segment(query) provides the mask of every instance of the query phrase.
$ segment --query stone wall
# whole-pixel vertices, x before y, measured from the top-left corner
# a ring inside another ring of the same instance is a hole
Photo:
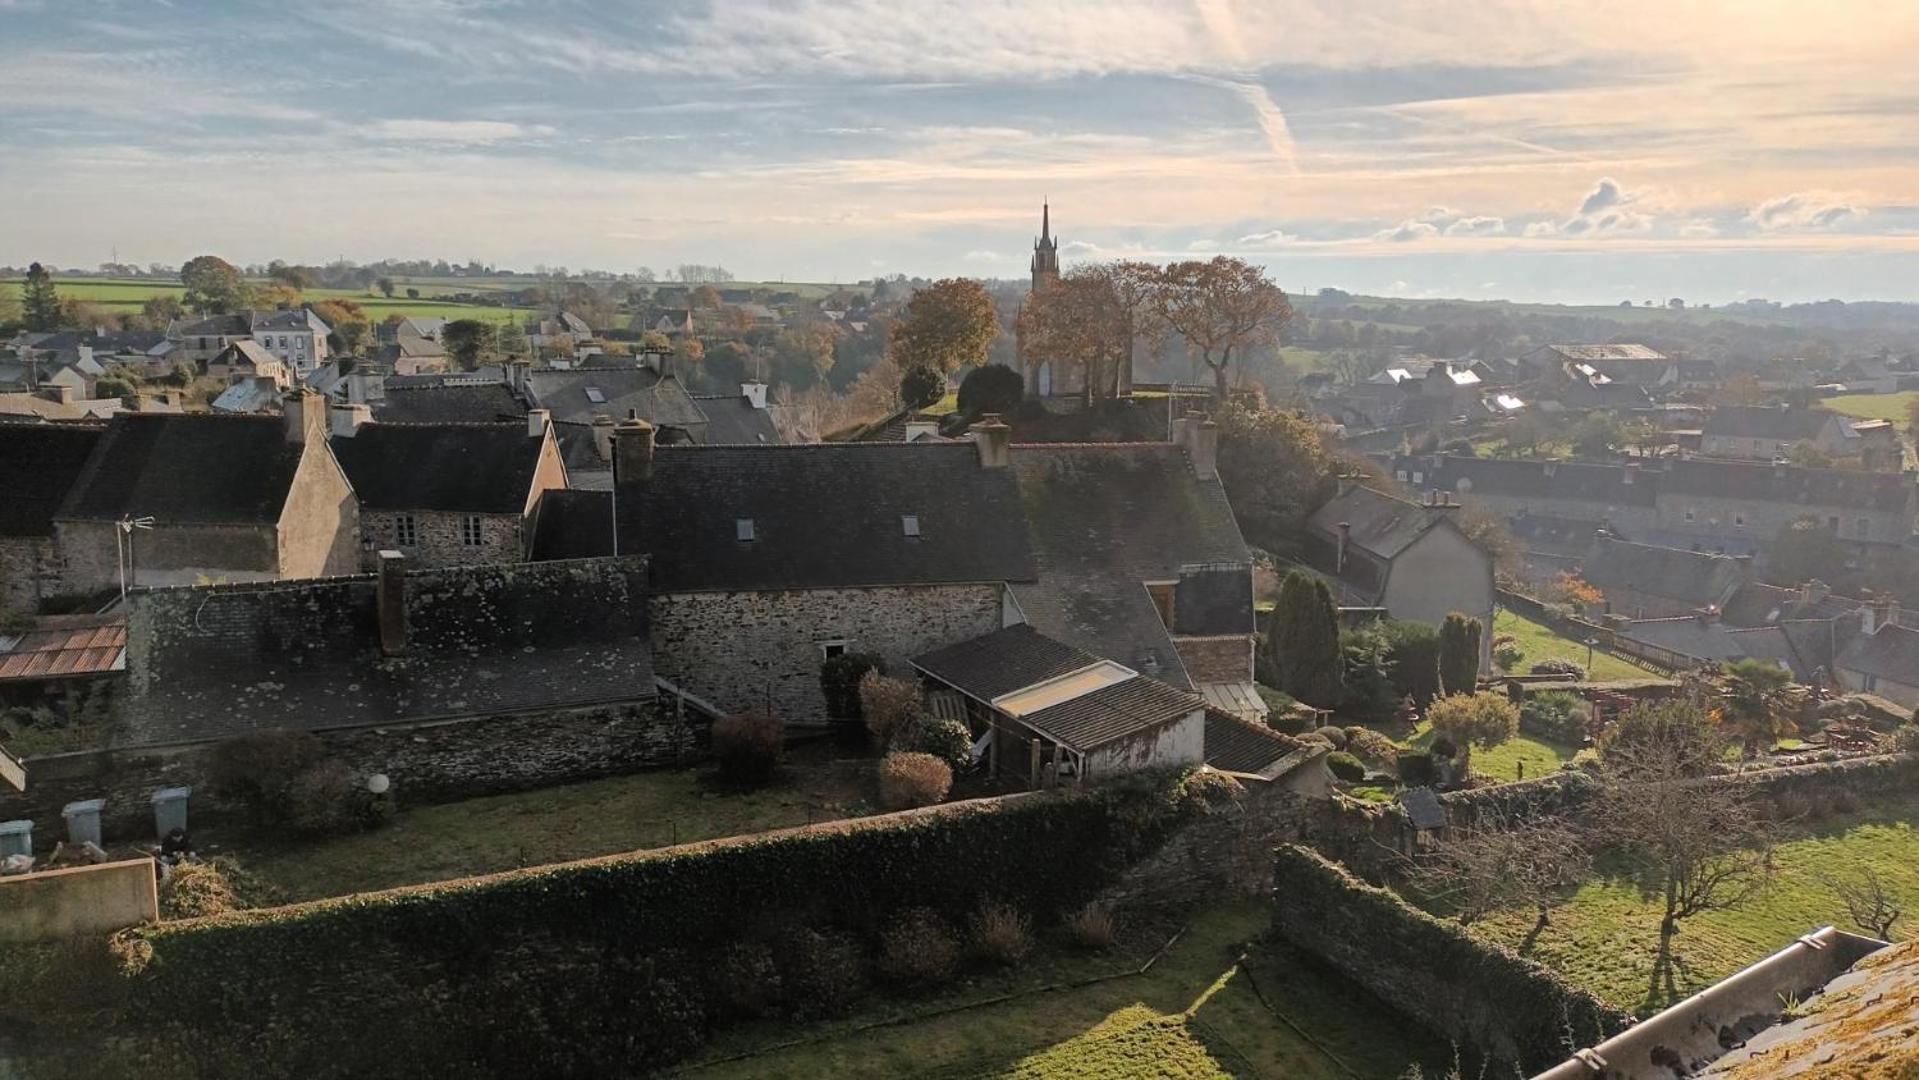
[[[359,529],[359,503],[350,483],[325,441],[325,399],[310,395],[307,408],[315,417],[307,423],[308,442],[277,520],[277,576],[284,580],[350,574],[358,567]]]
[[[201,581],[266,581],[280,576],[275,525],[187,525],[158,522],[152,530],[136,530],[135,539],[133,586],[189,585]],[[114,522],[62,521],[55,524],[57,545],[66,565],[65,592],[84,593],[119,587],[117,528]]]
[[[35,612],[42,600],[69,592],[65,585],[66,569],[50,536],[0,536],[0,612]]]
[[[1181,636],[1173,639],[1178,656],[1193,682],[1244,682],[1253,680],[1253,658],[1254,640],[1251,635],[1225,635],[1221,636]]]
[[[1116,908],[1180,908],[1228,890],[1250,895],[1262,895],[1271,888],[1274,846],[1299,840],[1309,835],[1327,800],[1310,773],[1273,782],[1241,781],[1242,793],[1231,808],[1202,817],[1180,828],[1157,851],[1128,869],[1122,877],[1101,894],[1100,901]],[[1306,768],[1323,769],[1316,762]]]
[[[770,708],[789,722],[826,720],[826,705],[818,684],[824,644],[839,641],[850,651],[879,654],[890,672],[905,673],[912,656],[1000,628],[999,585],[952,585],[745,592],[660,593],[649,598],[654,665],[657,673],[726,711]]]
[[[523,561],[526,556],[524,522],[519,514],[493,514],[481,515],[420,511],[401,513],[363,511],[360,522],[362,539],[361,567],[370,571],[377,567],[380,550],[399,550],[422,567],[440,567]],[[399,544],[398,519],[404,516],[413,518],[415,543],[408,545]],[[466,544],[465,522],[470,516],[480,520],[480,544]]]
[[[157,892],[154,860],[143,857],[132,860],[55,870],[0,879],[0,943],[24,943],[111,932],[158,919]]]
[[[648,702],[432,722],[316,731],[329,754],[345,762],[357,775],[386,774],[399,805],[438,803],[694,762],[705,752],[706,728],[697,717],[677,715],[670,705]],[[206,779],[214,742],[162,747],[91,751],[29,759],[27,792],[0,791],[0,820],[32,819],[36,850],[46,851],[65,836],[61,808],[81,799],[104,798],[103,827],[108,842],[142,842],[154,839],[149,796],[163,787],[193,787],[189,811],[193,825],[234,819],[242,808],[215,797]]]

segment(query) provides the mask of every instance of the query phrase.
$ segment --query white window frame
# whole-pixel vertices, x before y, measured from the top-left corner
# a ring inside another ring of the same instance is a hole
[[[462,547],[479,547],[484,545],[484,523],[481,515],[464,515],[461,522],[461,531]]]
[[[418,539],[417,521],[414,515],[410,513],[395,514],[394,521],[394,538],[397,545],[403,547],[412,547],[417,545]]]
[[[756,542],[759,538],[755,518],[735,518],[735,526],[736,530],[735,537],[737,542],[744,543]]]

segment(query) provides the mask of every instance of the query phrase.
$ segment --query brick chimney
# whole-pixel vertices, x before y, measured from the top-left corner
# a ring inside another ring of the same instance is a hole
[[[1010,465],[1010,428],[1002,421],[999,413],[984,413],[980,423],[973,425],[980,463],[983,468],[1003,468]]]
[[[527,435],[532,438],[539,438],[545,435],[550,425],[550,411],[546,409],[530,409],[527,414]]]
[[[328,423],[325,399],[308,389],[298,388],[288,393],[283,400],[283,426],[286,442],[293,444],[316,444],[324,441],[327,435]]]
[[[408,634],[406,603],[406,559],[402,553],[394,550],[381,550],[379,554],[376,590],[376,604],[381,650],[384,655],[395,656],[405,654]]]
[[[639,418],[636,413],[630,413],[628,418],[617,425],[612,435],[612,457],[615,488],[630,483],[643,483],[650,479],[655,455],[655,430],[651,424]]]
[[[331,434],[336,437],[345,437],[350,438],[356,435],[360,426],[371,421],[371,413],[370,406],[363,404],[334,404],[329,413],[331,425]]]

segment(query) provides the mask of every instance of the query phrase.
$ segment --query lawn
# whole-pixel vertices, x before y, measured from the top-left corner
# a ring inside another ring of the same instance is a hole
[[[1861,419],[1886,419],[1894,421],[1899,428],[1910,433],[1909,416],[1912,403],[1919,400],[1919,391],[1908,390],[1892,394],[1862,394],[1837,396],[1825,399],[1823,405],[1835,411]]]
[[[1566,659],[1583,666],[1588,666],[1588,648],[1582,643],[1559,635],[1544,625],[1502,608],[1496,613],[1494,635],[1512,634],[1525,656],[1518,669],[1522,673],[1535,663],[1548,659]],[[1640,680],[1648,677],[1648,671],[1598,650],[1592,650],[1588,677],[1595,681]]]
[[[789,766],[786,780],[769,788],[745,794],[715,792],[708,782],[708,770],[657,771],[405,810],[386,826],[367,833],[306,843],[267,840],[246,832],[196,834],[207,852],[232,855],[289,902],[441,880],[873,813],[872,760],[837,760]]]
[[[1138,967],[1138,957],[1043,957],[1010,975],[985,977],[942,997],[901,1006],[896,999],[868,1013],[812,1030],[744,1030],[715,1047],[708,1066],[685,1070],[698,1077],[800,1076],[1089,1078],[1273,1076],[1295,1078],[1398,1077],[1415,1060],[1431,1065],[1446,1059],[1445,1047],[1424,1037],[1349,983],[1260,938],[1270,923],[1270,908],[1259,902],[1232,902],[1205,909],[1149,972],[955,1011],[956,1006]],[[796,1038],[815,1040],[731,1061],[716,1060]],[[1287,1019],[1279,1019],[1261,1003],[1260,991]]]
[[[1539,739],[1521,733],[1501,745],[1490,749],[1474,748],[1471,757],[1472,772],[1503,781],[1529,779],[1557,772],[1564,763],[1572,760],[1578,748]],[[1417,750],[1426,750],[1434,739],[1430,725],[1423,721],[1401,745]]]
[[[1739,910],[1707,912],[1685,920],[1675,940],[1675,979],[1680,995],[1691,993],[1779,950],[1803,934],[1828,924],[1856,931],[1825,876],[1845,877],[1871,866],[1896,893],[1908,914],[1919,910],[1919,802],[1870,809],[1809,826],[1775,849],[1776,876],[1766,894]],[[1658,898],[1642,896],[1633,882],[1605,876],[1585,885],[1559,910],[1531,950],[1532,957],[1557,969],[1574,982],[1620,1006],[1644,1012],[1667,1003],[1662,996],[1648,1004],[1658,937]],[[1500,913],[1475,927],[1480,935],[1518,948],[1533,925],[1531,909]],[[1894,936],[1911,936],[1919,924],[1910,914]]]

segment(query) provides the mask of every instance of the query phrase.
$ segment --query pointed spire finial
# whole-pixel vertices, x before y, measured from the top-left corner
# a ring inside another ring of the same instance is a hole
[[[1050,208],[1049,203],[1043,196],[1042,227],[1042,240],[1050,238]]]

